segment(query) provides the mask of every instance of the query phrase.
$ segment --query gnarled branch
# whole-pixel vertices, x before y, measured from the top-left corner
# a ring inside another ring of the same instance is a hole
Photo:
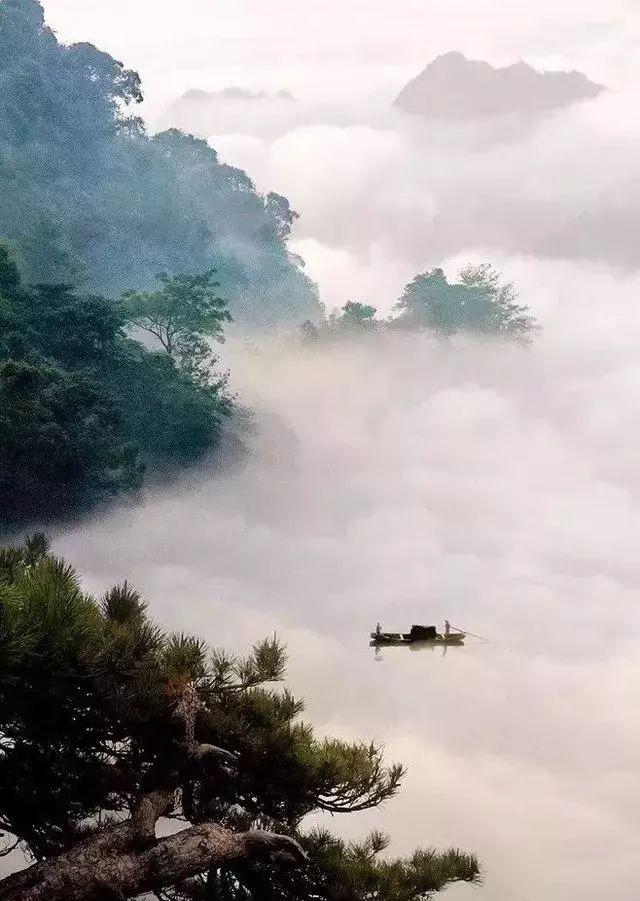
[[[146,797],[130,820],[103,832],[69,852],[39,864],[0,882],[0,901],[104,901],[107,888],[112,897],[130,898],[165,887],[170,887],[198,874],[234,861],[253,861],[264,860],[301,864],[307,859],[303,848],[291,837],[259,831],[235,833],[217,824],[205,823],[153,842],[142,850],[139,843],[140,836],[148,837],[150,825],[169,803],[169,798],[161,792]]]

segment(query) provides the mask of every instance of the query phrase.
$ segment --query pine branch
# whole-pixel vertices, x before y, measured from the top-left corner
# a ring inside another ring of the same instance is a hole
[[[132,837],[142,835],[133,817],[129,822],[102,833],[96,838],[60,856],[35,865],[0,882],[0,901],[104,901],[107,891],[115,898],[128,898],[156,890],[157,886],[173,886],[204,871],[237,861],[267,861],[272,863],[303,864],[308,857],[298,842],[287,836],[258,831],[235,833],[217,824],[205,823],[153,842],[152,846],[140,851],[130,846]],[[146,815],[141,816],[143,832],[147,828],[149,820]],[[127,834],[128,846],[122,847],[123,834]],[[150,803],[154,814],[159,808]]]

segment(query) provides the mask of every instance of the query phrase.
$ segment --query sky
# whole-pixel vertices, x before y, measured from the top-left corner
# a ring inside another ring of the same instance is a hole
[[[286,88],[305,99],[384,96],[390,97],[434,55],[452,49],[502,64],[523,58],[544,68],[581,68],[590,76],[618,86],[639,78],[640,11],[635,0],[554,0],[504,2],[468,0],[329,0],[300,3],[293,0],[186,0],[179,4],[149,0],[113,0],[108,4],[74,0],[45,0],[44,5],[49,21],[64,40],[92,40],[143,73],[152,109],[191,86],[212,89],[234,84],[265,89]]]

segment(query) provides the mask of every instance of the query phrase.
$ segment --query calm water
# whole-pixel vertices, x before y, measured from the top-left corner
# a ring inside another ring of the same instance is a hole
[[[244,468],[227,476],[204,471],[171,492],[148,498],[140,509],[119,510],[56,538],[56,547],[74,562],[93,591],[127,577],[151,599],[154,615],[165,625],[205,634],[212,643],[240,650],[275,629],[290,647],[289,685],[308,700],[307,715],[320,730],[346,737],[371,737],[386,743],[389,757],[404,761],[410,769],[401,794],[380,811],[332,821],[332,827],[355,837],[375,826],[393,834],[393,851],[406,852],[418,845],[458,845],[476,850],[484,862],[485,885],[478,896],[497,901],[596,901],[634,897],[640,877],[636,832],[640,801],[638,707],[640,643],[638,521],[640,479],[628,443],[636,427],[624,381],[614,376],[629,360],[566,346],[561,329],[530,352],[470,347],[443,349],[417,341],[307,355],[270,350],[258,355],[229,348],[235,389],[259,412],[253,454]],[[376,657],[367,637],[377,621],[396,631],[417,622],[442,624],[443,618],[491,640],[448,650],[389,648]],[[472,897],[475,890],[460,886],[449,891],[451,899]]]

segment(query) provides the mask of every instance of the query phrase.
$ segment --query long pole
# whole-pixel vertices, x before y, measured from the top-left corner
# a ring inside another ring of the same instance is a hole
[[[485,642],[490,643],[490,640],[486,638],[467,631],[451,625],[451,629],[453,630],[478,639]]]

